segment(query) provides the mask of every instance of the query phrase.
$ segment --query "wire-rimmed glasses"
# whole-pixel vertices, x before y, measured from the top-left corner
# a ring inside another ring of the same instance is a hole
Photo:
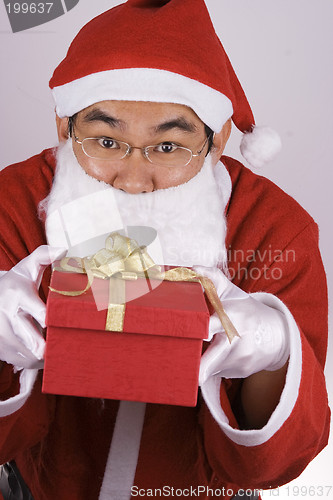
[[[200,156],[205,147],[210,136],[207,137],[201,149],[196,153],[189,149],[171,142],[164,142],[159,144],[142,147],[136,147],[122,141],[116,140],[112,138],[103,136],[99,137],[88,137],[80,141],[74,132],[74,139],[76,143],[80,144],[84,153],[91,158],[104,161],[118,161],[123,159],[131,153],[133,149],[140,149],[144,157],[152,164],[167,167],[182,167],[186,166],[191,162],[192,158]]]

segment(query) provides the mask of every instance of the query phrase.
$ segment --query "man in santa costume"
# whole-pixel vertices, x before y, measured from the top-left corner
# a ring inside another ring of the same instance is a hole
[[[231,120],[244,134],[240,150],[252,166],[264,163],[280,146],[273,130],[256,127],[249,104],[212,25],[203,0],[129,0],[92,20],[80,31],[49,82],[55,99],[60,146],[1,171],[0,234],[0,463],[8,463],[2,468],[0,484],[4,498],[32,498],[36,500],[94,500],[181,496],[195,496],[199,498],[246,498],[244,490],[275,488],[297,477],[327,442],[330,416],[323,372],[327,338],[327,297],[325,276],[318,248],[318,229],[312,218],[291,198],[265,178],[256,175],[236,161],[221,155],[230,134]],[[215,313],[209,321],[210,342],[201,359],[198,404],[195,408],[48,395],[41,392],[44,349],[45,306],[50,276],[49,264],[66,253],[71,236],[59,214],[71,205],[73,227],[79,228],[83,240],[123,226],[146,226],[156,229],[165,264],[191,266],[213,281],[221,301],[239,336],[230,343]]]

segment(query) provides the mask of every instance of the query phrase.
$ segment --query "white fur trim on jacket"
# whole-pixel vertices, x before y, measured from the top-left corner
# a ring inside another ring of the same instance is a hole
[[[10,415],[19,410],[26,402],[30,395],[37,377],[38,369],[23,369],[20,374],[20,378],[19,381],[20,385],[18,394],[6,400],[0,402],[0,418]]]
[[[141,438],[144,423],[146,407],[146,403],[126,401],[120,401],[109,453],[107,461],[102,485],[99,496],[99,500],[107,500],[111,499],[124,500],[129,500],[131,497],[131,491],[134,481],[140,448]]]
[[[232,102],[224,95],[208,86],[185,76],[164,70],[149,68],[126,68],[122,69],[109,70],[91,74],[60,86],[54,87],[52,91],[56,106],[56,111],[59,117],[68,117],[95,103],[107,100],[117,100],[140,101],[173,103],[185,105],[194,110],[201,120],[215,132],[219,132],[225,123],[233,114]]]
[[[220,392],[221,378],[218,376],[213,376],[207,380],[201,388],[203,397],[211,413],[223,432],[233,441],[237,444],[250,447],[260,445],[269,440],[282,426],[292,413],[294,407],[298,396],[301,378],[302,368],[302,350],[300,333],[296,323],[288,308],[276,296],[266,293],[255,293],[250,296],[265,304],[282,312],[286,317],[288,329],[290,346],[290,353],[289,364],[284,388],[279,403],[267,423],[262,429],[254,430],[238,430],[230,426],[228,419],[221,406],[220,401]]]

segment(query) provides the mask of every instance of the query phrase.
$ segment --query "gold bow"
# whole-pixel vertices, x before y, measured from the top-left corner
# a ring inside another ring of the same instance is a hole
[[[147,277],[149,272],[149,278],[172,281],[200,282],[204,289],[207,297],[219,318],[230,342],[239,334],[225,312],[214,285],[210,279],[197,273],[191,269],[183,267],[174,268],[162,273],[160,266],[156,265],[149,255],[145,246],[141,246],[134,240],[115,232],[107,236],[105,247],[93,255],[85,258],[73,257],[64,257],[60,263],[60,271],[65,271],[86,274],[88,278],[88,283],[84,290],[78,291],[59,291],[50,287],[51,291],[68,296],[78,296],[86,292],[91,286],[95,277],[110,280],[109,291],[109,304],[105,330],[122,332],[125,312],[125,280],[134,280],[140,277]],[[76,265],[71,265],[69,261],[74,261]]]
[[[160,272],[160,267],[156,265],[147,252],[146,247],[140,247],[135,240],[114,232],[109,235],[106,240],[105,247],[91,256],[82,258],[78,257],[65,257],[60,262],[60,268],[57,270],[85,274],[88,276],[88,282],[85,290],[67,292],[50,289],[64,295],[73,296],[78,296],[84,293],[91,287],[94,277],[108,279],[115,275],[125,279],[137,279],[138,276],[144,276],[149,269],[156,268],[156,272]],[[76,262],[75,266],[70,264],[71,261]]]

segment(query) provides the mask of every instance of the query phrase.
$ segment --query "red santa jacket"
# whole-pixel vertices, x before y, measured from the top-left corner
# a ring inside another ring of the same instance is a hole
[[[264,291],[278,296],[287,306],[293,315],[301,332],[302,372],[296,400],[291,413],[273,435],[259,444],[254,441],[241,444],[226,435],[216,423],[200,396],[196,408],[188,408],[147,404],[144,426],[134,484],[144,495],[139,498],[150,498],[152,489],[166,487],[185,490],[200,486],[211,487],[218,497],[219,489],[228,497],[239,488],[274,488],[295,478],[327,443],[330,417],[323,371],[327,344],[327,301],[326,280],[318,248],[318,230],[313,220],[294,200],[265,178],[256,175],[234,160],[222,157],[232,180],[232,193],[227,209],[227,245],[230,273],[235,284],[248,292]],[[28,401],[18,412],[0,419],[0,463],[14,459],[36,500],[97,500],[102,481],[119,402],[41,394],[41,371],[39,378]],[[43,221],[38,218],[37,204],[49,193],[55,168],[55,158],[52,150],[47,150],[37,156],[7,168],[0,173],[1,190],[0,211],[0,270],[7,270],[46,241]],[[229,419],[230,428],[238,429],[242,421],[238,396],[241,381],[223,381],[221,392],[221,404]],[[6,399],[18,392],[18,380],[11,366],[4,364],[0,374],[0,399]],[[45,300],[50,275],[47,270],[42,285],[41,295]],[[206,499],[208,489],[197,497]]]

